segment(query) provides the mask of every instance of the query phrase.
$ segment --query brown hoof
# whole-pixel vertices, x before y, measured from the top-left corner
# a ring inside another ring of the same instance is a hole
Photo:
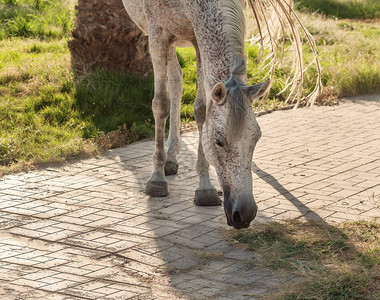
[[[168,195],[168,187],[167,182],[163,181],[149,181],[146,186],[145,191],[146,194],[152,197],[164,197]]]
[[[177,174],[178,172],[178,167],[179,167],[178,163],[170,161],[166,161],[164,169],[165,173],[166,176],[173,175]]]
[[[222,202],[218,195],[218,192],[214,189],[209,189],[207,190],[196,190],[195,195],[194,203],[198,206],[218,206],[222,204]]]

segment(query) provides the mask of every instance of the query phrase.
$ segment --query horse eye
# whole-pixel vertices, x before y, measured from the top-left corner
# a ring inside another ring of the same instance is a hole
[[[222,147],[225,145],[219,140],[215,139],[215,143],[218,147]]]

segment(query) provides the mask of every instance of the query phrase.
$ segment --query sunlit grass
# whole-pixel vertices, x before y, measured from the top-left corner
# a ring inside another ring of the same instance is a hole
[[[323,70],[323,82],[324,86],[331,90],[336,97],[353,96],[361,94],[374,93],[380,91],[380,24],[376,23],[366,23],[355,21],[334,21],[315,15],[307,15],[307,25],[309,30],[315,37],[318,47],[320,59]]]
[[[0,30],[0,40],[11,37],[57,38],[61,38],[69,34],[73,24],[72,13],[72,5],[68,5],[68,1],[44,0],[0,0]]]
[[[305,10],[310,12],[314,12],[316,11],[325,15],[339,18],[362,19],[369,19],[380,18],[380,2],[377,0],[317,0],[319,1],[311,0],[295,0],[296,7],[301,10]]]
[[[75,76],[71,70],[70,57],[66,40],[40,41],[42,40],[11,38],[13,39],[0,41],[0,64],[0,172],[12,169],[16,169],[36,163],[61,161],[86,155],[92,155],[111,147],[119,146],[146,137],[152,136],[153,132],[151,120],[153,119],[150,106],[153,88],[152,78],[138,79],[129,75],[120,75],[99,71],[83,76]]]
[[[75,107],[75,101],[73,97],[73,75],[70,70],[70,61],[65,40],[57,40],[49,42],[42,42],[38,40],[32,40],[12,39],[12,41],[4,40],[0,42],[1,48],[0,56],[5,59],[0,60],[0,141],[2,145],[0,152],[0,161],[4,166],[15,162],[22,163],[27,163],[51,161],[57,161],[71,157],[75,157],[78,153],[93,152],[81,138],[81,131],[92,124],[82,119]]]

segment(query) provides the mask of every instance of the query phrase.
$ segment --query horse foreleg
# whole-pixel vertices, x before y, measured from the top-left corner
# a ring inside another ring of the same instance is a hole
[[[169,131],[168,144],[167,159],[164,170],[165,170],[165,175],[170,175],[177,174],[178,170],[178,165],[177,156],[179,152],[180,148],[180,105],[182,96],[183,88],[183,75],[182,70],[177,58],[175,46],[169,48],[167,69],[168,73],[167,75],[168,79],[168,88],[170,99],[171,106],[170,107],[170,127]]]
[[[197,97],[195,101],[194,106],[195,117],[197,124],[199,133],[198,154],[197,162],[196,166],[196,170],[199,176],[199,183],[195,193],[195,197],[194,201],[196,205],[203,206],[212,206],[221,205],[221,201],[215,188],[212,184],[210,179],[209,172],[209,164],[205,157],[203,150],[202,141],[202,128],[205,121],[206,113],[206,98],[204,86],[204,78],[199,50],[195,44],[197,55]]]
[[[153,173],[146,186],[145,191],[148,195],[158,197],[163,197],[168,195],[168,187],[164,172],[164,166],[166,161],[165,144],[164,146],[165,134],[165,126],[170,110],[170,101],[167,92],[167,62],[169,45],[169,36],[161,27],[150,26],[149,31],[149,42],[154,72],[154,98],[152,102],[152,106],[155,123],[155,148],[153,157],[154,167]]]

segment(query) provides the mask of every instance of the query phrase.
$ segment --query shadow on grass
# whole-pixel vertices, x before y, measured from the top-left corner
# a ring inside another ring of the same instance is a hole
[[[106,134],[119,128],[122,134],[126,134],[131,141],[141,139],[152,136],[154,132],[153,118],[151,104],[153,97],[153,77],[139,78],[129,74],[120,74],[101,70],[97,70],[83,77],[77,76],[76,82],[75,93],[76,104],[84,119],[89,120],[94,126],[83,133],[85,138],[97,137],[99,131]]]

